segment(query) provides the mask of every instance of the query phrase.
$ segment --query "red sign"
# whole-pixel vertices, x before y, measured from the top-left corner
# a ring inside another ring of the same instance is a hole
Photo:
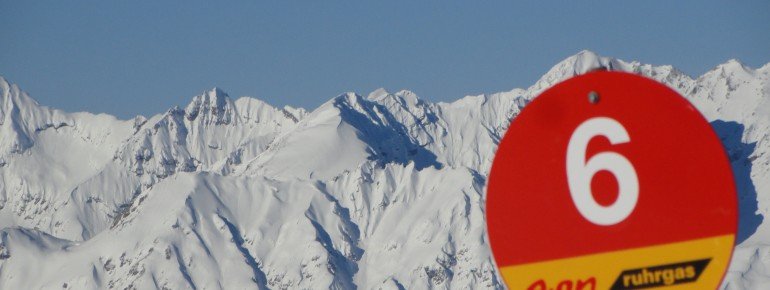
[[[730,165],[719,139],[703,116],[687,101],[673,90],[653,80],[632,74],[616,72],[594,72],[567,80],[549,89],[533,100],[511,124],[497,151],[490,175],[487,196],[487,216],[489,239],[496,262],[510,289],[556,290],[579,289],[636,289],[663,286],[679,286],[691,289],[715,289],[720,283],[731,257],[737,224],[736,191]]]

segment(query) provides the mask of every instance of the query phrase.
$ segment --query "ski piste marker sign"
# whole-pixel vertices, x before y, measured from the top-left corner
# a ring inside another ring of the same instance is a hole
[[[719,286],[731,259],[737,225],[736,190],[729,162],[719,139],[703,116],[686,100],[673,90],[651,79],[628,73],[600,71],[574,77],[552,87],[533,100],[512,122],[496,153],[489,179],[486,210],[489,239],[496,263],[509,289],[551,290],[606,289],[714,289]]]

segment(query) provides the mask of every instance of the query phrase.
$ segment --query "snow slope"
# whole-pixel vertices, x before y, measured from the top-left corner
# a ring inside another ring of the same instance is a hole
[[[41,106],[17,87],[0,77],[0,285],[1,289],[349,289],[504,289],[491,258],[484,226],[484,189],[495,150],[510,121],[538,94],[558,81],[599,68],[640,73],[665,83],[689,98],[709,119],[728,150],[738,181],[741,211],[739,243],[724,289],[764,289],[770,286],[770,224],[763,221],[770,207],[770,65],[753,70],[732,59],[695,79],[669,66],[656,66],[603,57],[585,50],[556,65],[531,87],[488,95],[468,96],[451,103],[431,103],[406,90],[392,93],[381,88],[365,96],[349,93],[339,95],[312,111],[288,107],[278,109],[252,97],[234,100],[217,87],[196,97],[184,108],[175,107],[155,116],[122,120],[106,115],[69,113]]]

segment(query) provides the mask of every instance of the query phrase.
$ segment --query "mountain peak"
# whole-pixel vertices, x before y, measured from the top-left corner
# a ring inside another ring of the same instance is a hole
[[[375,100],[375,101],[383,98],[391,94],[389,91],[384,88],[378,88],[370,93],[367,97],[367,99],[371,100]]]
[[[42,106],[25,92],[17,85],[12,83],[0,76],[0,137],[0,156],[10,152],[18,153],[23,151],[32,146],[34,142],[35,136],[38,132],[51,128],[58,128],[64,126],[71,126],[73,122],[70,116],[60,111],[55,110]]]
[[[224,124],[228,124],[234,119],[234,108],[233,103],[228,94],[219,88],[215,86],[213,89],[206,91],[202,94],[194,97],[190,104],[187,105],[185,109],[185,114],[188,120],[192,121],[201,117],[203,121],[207,123]]]
[[[729,71],[737,71],[750,72],[754,70],[748,67],[739,60],[737,59],[729,59],[728,61],[724,63],[717,66],[717,68],[720,68]]]
[[[598,70],[615,71],[621,71],[643,75],[660,81],[669,83],[672,88],[683,91],[688,87],[687,82],[692,80],[691,78],[674,67],[669,65],[658,66],[649,64],[643,64],[637,61],[626,61],[610,57],[601,56],[594,52],[587,50],[583,50],[569,57],[560,62],[553,67],[536,82],[533,86],[528,89],[529,93],[527,97],[532,98],[547,88],[563,80],[579,75]]]
[[[576,75],[583,74],[591,71],[600,69],[613,70],[613,62],[617,61],[613,58],[600,56],[600,55],[592,51],[587,50],[583,50],[559,63],[571,66]]]
[[[419,96],[415,93],[409,90],[402,90],[394,94],[409,102],[412,105],[419,103],[421,101],[420,100]]]
[[[421,102],[420,98],[414,92],[407,90],[401,90],[395,93],[391,93],[384,89],[385,88],[381,88],[374,91],[368,95],[366,99],[372,101],[382,104],[385,104],[393,102],[397,103],[402,106],[407,107],[413,107],[419,105]]]
[[[209,93],[207,94],[217,96],[222,96],[226,97],[229,95],[220,88],[215,86],[210,90],[205,93]]]
[[[32,98],[25,92],[20,89],[16,84],[11,83],[6,79],[0,75],[0,111],[10,111],[14,107],[26,108],[39,107],[38,102]]]
[[[330,99],[330,103],[337,105],[338,104],[347,104],[353,106],[357,104],[362,101],[363,101],[363,98],[359,95],[353,92],[347,92],[342,94],[341,94],[331,100]]]
[[[585,59],[589,59],[591,60],[603,58],[600,55],[590,50],[585,49],[580,51],[572,56],[568,58]]]
[[[699,77],[699,79],[704,80],[718,81],[725,82],[728,86],[730,90],[734,90],[745,80],[753,78],[756,72],[755,70],[745,65],[740,61],[736,59],[731,59],[723,63],[718,65],[709,71]]]
[[[600,56],[594,52],[587,50],[583,50],[563,60],[554,66],[535,83],[529,90],[535,96],[547,88],[562,80],[578,75],[584,74],[591,71],[600,69],[607,70],[616,70],[622,66],[620,62],[612,58]]]

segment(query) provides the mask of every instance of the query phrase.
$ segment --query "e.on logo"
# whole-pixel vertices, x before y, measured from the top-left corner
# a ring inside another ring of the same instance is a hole
[[[527,290],[596,290],[596,277],[591,277],[584,280],[579,279],[574,281],[570,280],[565,280],[561,281],[556,284],[555,288],[550,287],[543,279],[538,280],[529,286]]]

